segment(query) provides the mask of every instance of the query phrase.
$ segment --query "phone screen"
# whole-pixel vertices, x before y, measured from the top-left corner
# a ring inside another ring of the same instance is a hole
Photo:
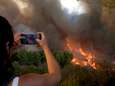
[[[21,44],[29,45],[33,45],[37,43],[36,41],[37,37],[37,34],[21,34]]]

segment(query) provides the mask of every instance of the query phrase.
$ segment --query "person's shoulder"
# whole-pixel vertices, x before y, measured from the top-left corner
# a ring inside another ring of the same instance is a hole
[[[56,86],[60,80],[61,78],[60,77],[55,75],[56,74],[41,74],[33,73],[29,73],[31,74],[26,74],[21,76],[20,78],[20,82],[21,86],[24,85],[22,86],[27,86],[25,85],[30,84],[30,86],[37,86],[35,85],[39,86],[37,85],[42,86]]]

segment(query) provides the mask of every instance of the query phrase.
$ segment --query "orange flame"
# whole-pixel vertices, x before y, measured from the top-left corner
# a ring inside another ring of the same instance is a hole
[[[74,57],[71,62],[74,64],[84,66],[89,66],[93,68],[94,69],[96,69],[96,62],[94,61],[95,57],[92,53],[93,52],[85,52],[81,47],[75,48],[76,44],[73,40],[71,42],[70,39],[65,40],[67,41],[67,46],[72,53],[73,53],[73,57]],[[85,60],[81,60],[78,58],[81,58],[77,56],[78,52]]]

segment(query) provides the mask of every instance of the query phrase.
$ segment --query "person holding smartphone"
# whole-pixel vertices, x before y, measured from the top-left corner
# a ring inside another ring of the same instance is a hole
[[[48,46],[47,41],[45,37],[44,33],[41,32],[39,33],[41,37],[39,39],[39,37],[34,40],[36,40],[36,44],[41,46],[41,47],[44,51],[45,54],[48,67],[48,73],[46,74],[38,74],[34,73],[22,75],[23,76],[18,76],[13,78],[7,73],[10,62],[8,59],[9,59],[10,55],[10,50],[15,44],[15,46],[20,43],[21,35],[19,34],[15,34],[17,35],[13,36],[12,28],[8,21],[3,17],[0,16],[0,58],[1,56],[0,61],[0,86],[56,86],[61,79],[61,74],[60,67],[58,63],[52,53]]]

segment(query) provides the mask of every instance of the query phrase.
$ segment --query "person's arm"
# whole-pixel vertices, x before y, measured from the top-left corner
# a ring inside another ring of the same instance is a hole
[[[47,46],[43,48],[44,50],[44,51],[46,58],[48,66],[48,70],[49,74],[55,74],[60,76],[60,69],[59,65],[56,60],[54,56],[53,57],[52,53],[48,47]]]
[[[43,33],[39,33],[42,35],[42,39],[41,40],[37,39],[38,44],[40,44],[41,48],[43,48],[46,58],[48,67],[48,74],[37,74],[33,73],[31,74],[27,74],[20,76],[20,79],[19,86],[56,86],[59,82],[61,79],[61,74],[60,67],[58,63],[53,55],[51,51],[48,47],[48,46],[47,42]],[[10,82],[8,86],[11,86],[12,82]]]
[[[43,33],[39,33],[42,35],[42,39],[41,40],[37,39],[37,41],[43,49],[46,57],[48,68],[48,72],[49,80],[50,80],[52,81],[48,81],[52,83],[55,82],[59,82],[61,78],[61,74],[60,67],[54,56],[48,46],[47,41]]]

